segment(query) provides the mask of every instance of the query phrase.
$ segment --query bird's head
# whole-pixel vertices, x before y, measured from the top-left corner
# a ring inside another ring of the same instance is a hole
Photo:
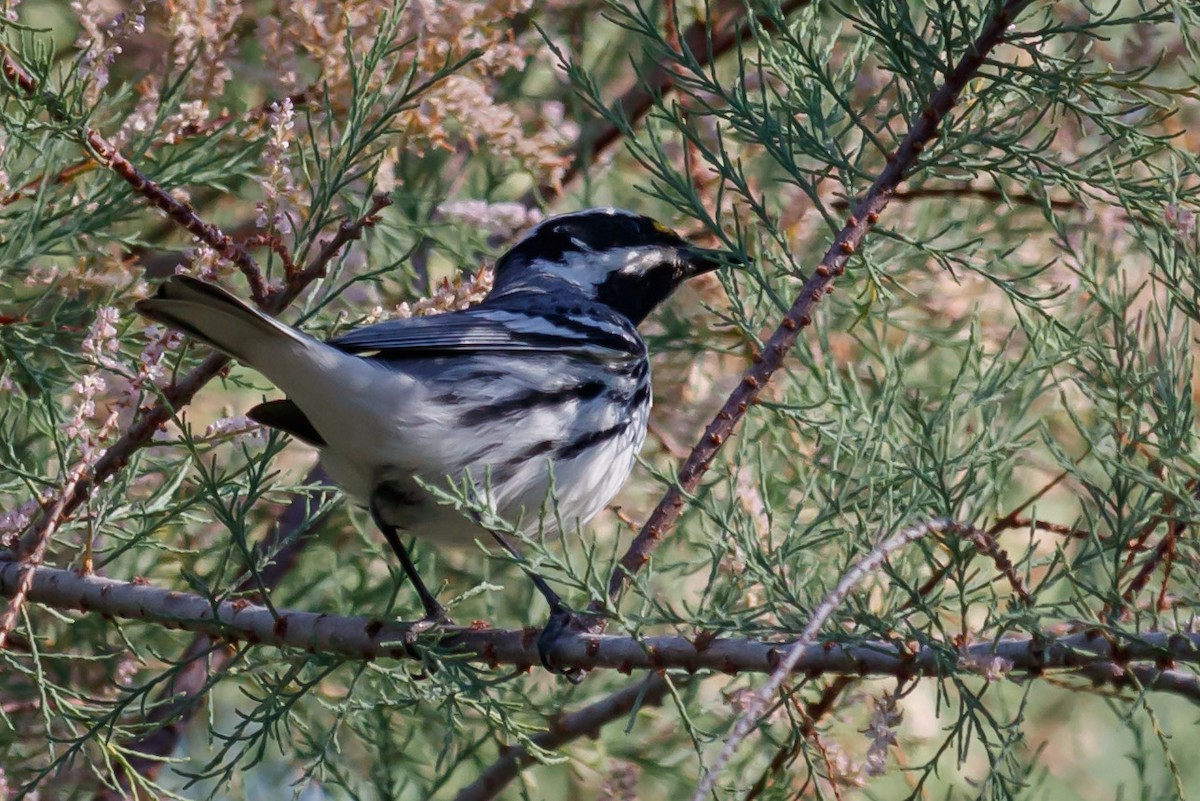
[[[665,225],[645,216],[613,208],[597,208],[555,216],[540,223],[496,262],[493,296],[519,291],[576,292],[611,307],[637,325],[686,279],[715,270],[722,264],[713,253],[693,246]]]

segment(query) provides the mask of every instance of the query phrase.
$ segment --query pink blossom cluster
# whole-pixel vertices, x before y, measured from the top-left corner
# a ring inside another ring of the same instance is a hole
[[[15,541],[33,522],[35,513],[41,508],[41,503],[49,499],[53,494],[49,489],[42,493],[42,499],[32,499],[6,512],[0,512],[0,547],[10,548],[14,546]]]
[[[1190,242],[1195,239],[1197,232],[1197,214],[1177,204],[1169,204],[1164,211],[1164,221],[1183,239]]]
[[[469,199],[445,202],[438,206],[438,213],[445,218],[474,225],[485,230],[490,234],[507,237],[539,222],[543,219],[543,214],[539,210],[517,202],[491,202]]]
[[[186,93],[189,99],[180,105],[179,112],[167,121],[165,138],[168,143],[179,140],[182,130],[202,124],[210,118],[212,102],[221,98],[227,82],[234,75],[228,60],[235,55],[236,39],[233,28],[243,15],[241,0],[192,0],[174,3],[168,18],[169,32],[173,43],[174,65],[177,69],[190,68]]]
[[[81,60],[81,75],[90,82],[88,89],[88,100],[94,103],[109,82],[109,67],[122,52],[120,42],[132,36],[140,35],[145,32],[144,2],[133,2],[129,9],[118,14],[106,23],[102,22],[108,4],[94,0],[72,0],[71,5],[82,28],[75,46],[85,52]]]
[[[288,222],[288,211],[295,211],[301,205],[291,168],[289,149],[294,142],[295,112],[291,98],[285,97],[282,101],[272,104],[268,117],[269,135],[261,157],[266,170],[260,181],[265,199],[257,203],[257,227],[281,230]],[[283,233],[294,233],[288,230]]]

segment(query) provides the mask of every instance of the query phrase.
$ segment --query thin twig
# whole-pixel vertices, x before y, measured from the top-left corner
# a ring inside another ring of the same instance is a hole
[[[289,275],[285,289],[280,293],[290,302],[306,285],[323,276],[329,264],[345,245],[360,238],[364,229],[373,226],[378,222],[380,212],[392,203],[388,195],[380,193],[372,196],[372,201],[367,211],[356,219],[344,221],[339,227],[335,235],[321,243],[321,249],[305,268]]]
[[[785,680],[792,674],[828,619],[843,603],[853,589],[866,578],[876,572],[890,556],[918,539],[953,528],[955,524],[951,520],[937,519],[906,528],[878,545],[865,557],[845,573],[835,587],[816,608],[797,641],[788,647],[785,655],[762,688],[750,698],[735,724],[714,764],[705,773],[692,797],[694,801],[702,801],[712,791],[718,776],[742,741],[758,722],[763,711],[774,698]]]
[[[248,252],[214,225],[200,218],[189,204],[177,199],[144,174],[120,152],[117,146],[95,129],[81,124],[75,134],[80,144],[93,152],[97,160],[124,180],[140,195],[180,226],[211,247],[223,258],[236,265],[247,279],[254,301],[262,308],[267,302],[267,287],[260,269]],[[41,89],[35,80],[6,49],[0,47],[0,64],[4,77],[30,97],[40,99],[50,115],[59,122],[69,124],[74,122],[53,95]]]
[[[1019,515],[1043,497],[1051,490],[1067,478],[1069,474],[1068,470],[1064,470],[1007,514],[999,518],[987,532],[993,536],[1008,528],[1024,527]]]
[[[957,534],[970,541],[978,552],[990,558],[1001,573],[1005,576],[1013,590],[1025,606],[1032,607],[1034,602],[1022,578],[1017,572],[1006,551],[999,546],[994,536],[989,532],[968,524],[955,522],[946,533]]]
[[[0,199],[0,208],[27,197],[48,181],[57,185],[67,184],[80,175],[87,174],[101,166],[96,160],[88,158],[62,168],[55,176],[40,175],[30,180],[7,196]],[[240,118],[238,114],[225,113],[202,123],[188,123],[176,132],[176,142],[204,134],[212,133]],[[249,123],[259,121],[267,115],[279,101],[269,100],[240,115],[241,122]],[[315,87],[311,86],[287,97],[297,106],[308,102],[315,92]],[[28,91],[27,84],[20,84]]]
[[[740,0],[713,0],[708,7],[706,18],[692,23],[680,35],[681,43],[703,67],[729,52],[751,35],[752,29],[747,16],[747,5]],[[521,200],[528,207],[560,197],[565,186],[581,174],[605,152],[620,140],[623,129],[606,118],[586,127],[578,138],[573,158],[558,183],[542,185]],[[623,119],[633,121],[641,119],[653,108],[655,102],[674,88],[677,76],[670,68],[658,64],[637,80],[614,104]],[[786,17],[798,9],[810,4],[811,0],[786,0],[780,4],[780,15]],[[765,26],[770,26],[770,19],[761,16],[758,21]]]
[[[644,680],[617,691],[575,712],[564,715],[551,722],[549,731],[532,737],[532,742],[538,747],[545,750],[555,749],[581,736],[594,736],[602,726],[629,713],[635,707],[660,705],[670,686],[666,678],[656,673]],[[478,778],[455,796],[455,801],[485,801],[494,797],[520,773],[521,769],[536,762],[524,746],[506,750],[499,759],[482,772]]]
[[[992,530],[999,528],[1006,529],[1032,528],[1037,530],[1058,534],[1071,539],[1088,539],[1093,536],[1093,532],[1086,529],[1080,529],[1069,526],[1031,518],[1025,518],[1018,516],[1001,518],[993,525]]]
[[[1173,556],[1176,536],[1173,525],[1173,521],[1168,521],[1167,531],[1156,547],[1151,555],[1134,576],[1122,596],[1122,600],[1127,604],[1131,604],[1136,596],[1145,588],[1153,574],[1160,564],[1166,561],[1166,575],[1169,580],[1171,560]]]
[[[49,541],[65,518],[66,497],[73,492],[85,475],[88,466],[86,461],[81,461],[74,469],[57,501],[44,514],[46,524],[38,537],[25,539],[18,542],[15,554],[19,566],[16,586],[9,596],[9,600],[4,613],[0,618],[0,649],[4,649],[10,635],[15,627],[33,584],[38,567],[42,564]]]
[[[805,705],[802,711],[801,725],[796,732],[792,742],[782,746],[747,794],[744,801],[753,801],[759,797],[767,787],[772,778],[777,775],[796,757],[806,740],[816,736],[818,722],[829,713],[844,690],[856,681],[855,677],[839,676],[829,683],[817,698]]]
[[[1177,502],[1175,496],[1169,496],[1164,501],[1162,514],[1154,518],[1136,542],[1144,543],[1150,530],[1160,522],[1165,521],[1167,529],[1150,558],[1142,566],[1131,580],[1121,599],[1127,604],[1132,603],[1134,598],[1143,590],[1160,564],[1164,566],[1164,575],[1157,602],[1157,608],[1161,611],[1167,608],[1167,591],[1176,551],[1176,544],[1184,526],[1183,522],[1173,513]],[[1195,495],[1198,483],[1194,479],[1188,483],[1189,492]],[[1125,563],[1125,571],[1130,567],[1136,552],[1131,552]]]

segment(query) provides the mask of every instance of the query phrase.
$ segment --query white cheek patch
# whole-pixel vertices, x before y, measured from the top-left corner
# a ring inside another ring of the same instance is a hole
[[[625,254],[624,265],[620,268],[620,272],[625,275],[643,275],[653,266],[661,262],[665,256],[658,249],[646,250],[634,248],[629,248]]]

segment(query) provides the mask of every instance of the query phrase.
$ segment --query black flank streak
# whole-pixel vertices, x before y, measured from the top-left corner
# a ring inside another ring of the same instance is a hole
[[[500,443],[493,441],[478,448],[464,456],[460,457],[464,463],[476,463],[481,461],[486,456],[496,450]]]
[[[505,466],[518,466],[530,460],[547,453],[554,449],[557,444],[551,440],[547,440],[536,443],[509,460],[505,462]]]
[[[645,358],[631,362],[618,362],[610,363],[607,367],[608,371],[616,375],[628,378],[637,382],[644,382],[646,378],[648,369],[648,362]]]
[[[540,407],[558,405],[572,401],[586,401],[598,397],[606,389],[607,383],[600,381],[590,381],[578,385],[570,386],[551,391],[533,389],[494,403],[477,407],[462,414],[459,418],[459,424],[463,426],[473,426],[521,413]]]
[[[649,399],[650,391],[650,386],[648,382],[642,382],[639,386],[632,399],[632,405],[635,407],[643,406]]]
[[[509,374],[505,372],[496,370],[476,370],[463,377],[462,381],[484,381],[499,380],[507,378]]]
[[[629,426],[629,420],[624,420],[607,429],[589,433],[560,448],[555,455],[557,459],[570,459],[593,447],[622,434]]]

